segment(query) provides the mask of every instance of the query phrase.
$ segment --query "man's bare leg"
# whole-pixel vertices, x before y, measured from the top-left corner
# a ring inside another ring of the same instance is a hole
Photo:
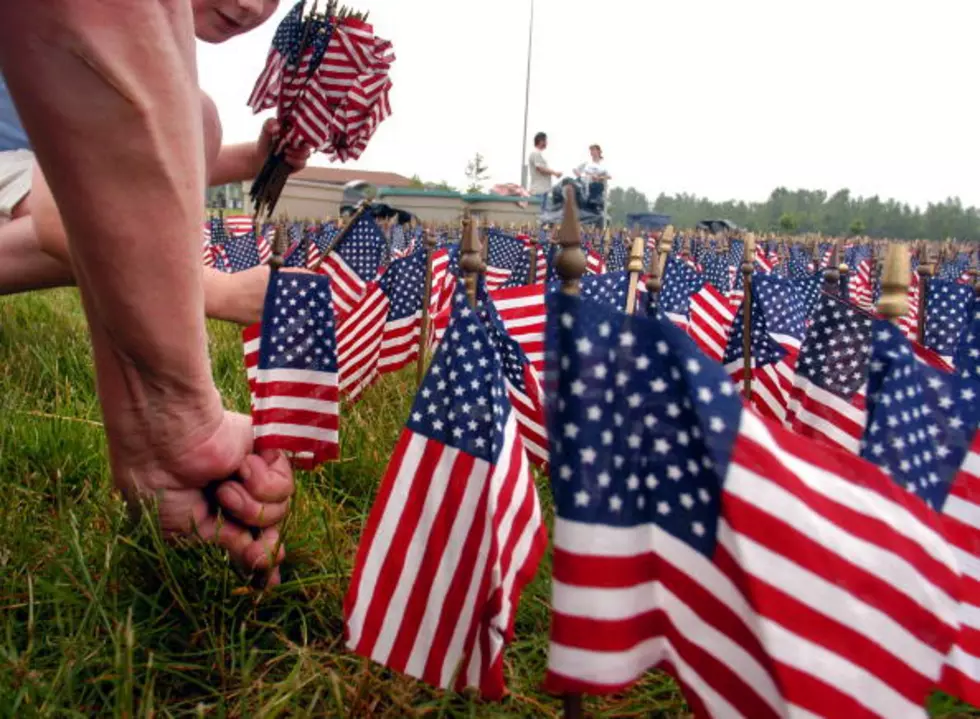
[[[30,216],[21,216],[11,220],[0,219],[0,295],[12,294],[31,290],[73,285],[74,277],[70,266],[42,251]]]
[[[276,526],[283,518],[293,486],[288,463],[280,456],[254,456],[249,418],[225,412],[210,373],[203,314],[204,291],[197,240],[205,178],[201,109],[196,84],[192,19],[187,0],[8,0],[0,5],[0,63],[58,207],[36,208],[34,213],[59,212],[69,233],[71,257],[90,327],[100,395],[115,482],[131,502],[156,497],[163,529],[172,533],[192,533],[218,541],[246,566],[273,569],[282,561]],[[217,500],[230,515],[247,524],[264,528],[255,540],[241,524],[221,523],[209,513],[204,488],[237,472],[243,483],[223,482]]]

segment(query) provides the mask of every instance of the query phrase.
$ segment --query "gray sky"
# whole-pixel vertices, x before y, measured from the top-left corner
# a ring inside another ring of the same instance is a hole
[[[567,172],[587,158],[587,145],[600,142],[615,185],[635,186],[652,198],[659,192],[690,192],[716,199],[763,200],[776,185],[834,190],[847,186],[856,194],[890,196],[916,205],[958,194],[966,204],[980,205],[980,144],[977,140],[980,7],[978,0],[673,0],[603,0],[536,0],[529,133],[548,131],[551,167]],[[392,171],[462,186],[466,162],[479,150],[486,158],[493,182],[519,182],[529,0],[349,0],[356,8],[370,10],[376,33],[394,43],[392,116],[382,124],[361,160],[347,166]],[[199,45],[200,84],[217,101],[228,143],[255,138],[264,116],[254,117],[244,103],[263,65],[276,25],[293,4],[285,0],[274,18],[258,30],[220,46]],[[329,164],[321,154],[314,164]]]

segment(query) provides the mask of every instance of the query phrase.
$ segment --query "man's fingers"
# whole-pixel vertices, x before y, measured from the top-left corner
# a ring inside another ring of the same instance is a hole
[[[285,558],[286,553],[285,546],[281,541],[278,529],[274,527],[264,529],[242,552],[242,566],[248,570],[257,571],[268,571],[278,566]]]
[[[262,502],[251,496],[244,486],[234,481],[226,481],[221,484],[215,492],[220,505],[224,510],[241,523],[251,526],[262,528],[271,526],[278,523],[286,516],[289,506],[288,501],[276,502]]]
[[[209,517],[198,528],[198,534],[201,540],[215,543],[227,551],[231,560],[237,565],[247,572],[261,571],[269,573],[266,579],[266,585],[279,584],[278,565],[286,558],[285,546],[281,543],[278,529],[272,527],[264,530],[254,539],[250,530],[242,525],[224,518]]]
[[[246,456],[239,470],[242,483],[249,495],[259,501],[267,503],[277,503],[284,502],[292,496],[294,489],[294,484],[292,470],[286,457],[280,452],[267,452],[261,456],[253,454]]]

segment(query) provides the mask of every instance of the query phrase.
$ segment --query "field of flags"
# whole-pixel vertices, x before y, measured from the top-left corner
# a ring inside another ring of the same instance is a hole
[[[653,235],[582,232],[569,203],[561,228],[522,230],[481,225],[468,215],[458,227],[399,226],[375,219],[367,206],[340,222],[281,222],[256,229],[249,218],[213,217],[205,225],[202,259],[206,265],[231,273],[271,261],[274,270],[260,323],[242,333],[257,446],[284,450],[304,469],[338,459],[344,407],[369,395],[379,376],[415,367],[418,389],[366,520],[344,606],[345,640],[350,651],[439,688],[476,690],[489,701],[507,694],[506,656],[522,591],[548,551],[552,557],[551,638],[544,687],[565,698],[565,715],[582,716],[582,696],[622,693],[653,667],[673,674],[696,716],[924,716],[926,700],[936,689],[980,706],[980,306],[976,248],[954,242],[906,244],[859,238],[785,237],[664,231]],[[549,476],[555,518],[550,529],[534,479]]]

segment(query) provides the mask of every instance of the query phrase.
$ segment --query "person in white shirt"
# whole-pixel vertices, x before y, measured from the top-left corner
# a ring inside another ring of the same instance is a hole
[[[606,169],[600,145],[594,144],[589,147],[590,156],[590,160],[579,165],[574,171],[576,176],[584,181],[587,185],[594,182],[605,183],[611,178]]]
[[[539,131],[534,138],[534,151],[530,153],[528,161],[530,174],[528,191],[531,195],[544,198],[551,189],[552,177],[561,177],[561,172],[551,170],[542,153],[547,147],[547,134]]]

